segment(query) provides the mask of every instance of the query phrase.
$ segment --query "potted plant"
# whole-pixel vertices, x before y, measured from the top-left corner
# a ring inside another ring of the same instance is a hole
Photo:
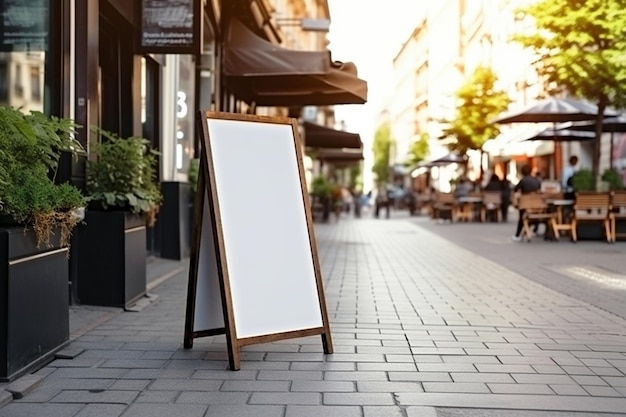
[[[593,176],[592,171],[588,169],[580,169],[574,173],[571,179],[572,186],[575,191],[595,191],[595,180]]]
[[[320,175],[315,177],[312,182],[311,195],[313,197],[312,202],[313,220],[319,220],[326,221],[329,219],[330,213],[333,210],[331,198],[331,194],[333,186],[325,176]]]
[[[146,139],[138,137],[121,138],[114,133],[95,127],[94,131],[100,135],[101,141],[93,146],[86,168],[86,188],[89,200],[84,227],[79,228],[77,254],[77,282],[76,295],[80,303],[87,304],[127,307],[146,293],[146,227],[154,225],[163,198],[156,177],[157,158],[158,152],[152,148]]]
[[[608,184],[608,189],[612,191],[616,190],[620,190],[624,189],[624,185],[622,177],[620,173],[617,169],[613,168],[608,168],[602,173],[601,180]]]
[[[0,336],[0,381],[9,381],[26,373],[50,360],[56,351],[64,346],[69,340],[68,248],[70,235],[79,221],[75,211],[87,204],[79,189],[67,183],[55,184],[55,176],[61,152],[66,151],[75,154],[82,149],[73,136],[76,125],[72,120],[48,116],[40,112],[24,113],[11,107],[0,106],[0,219]]]
[[[56,228],[60,233],[60,240],[63,246],[67,246],[72,231],[80,220],[75,214],[75,210],[85,206],[87,202],[79,189],[67,183],[59,184],[54,182],[61,152],[68,151],[75,154],[82,150],[80,143],[73,138],[76,126],[73,120],[47,116],[40,112],[33,112],[26,114],[12,107],[0,106],[0,185],[0,213],[4,223],[10,222],[32,227],[36,235],[38,247],[52,245],[51,240]]]

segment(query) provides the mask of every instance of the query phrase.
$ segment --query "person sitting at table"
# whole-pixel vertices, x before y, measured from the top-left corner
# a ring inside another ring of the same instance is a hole
[[[472,191],[473,187],[472,185],[465,176],[462,176],[459,180],[459,181],[455,188],[455,196],[458,197],[463,197],[468,196],[471,191]]]
[[[522,166],[521,171],[522,177],[513,189],[514,193],[529,194],[540,190],[541,183],[539,179],[531,174],[532,172],[530,165],[526,164]],[[516,242],[522,241],[520,236],[523,226],[523,217],[525,210],[522,209],[518,209],[519,216],[515,234],[513,235],[512,240]],[[533,232],[537,233],[538,224],[536,224],[534,228]]]
[[[501,206],[499,209],[500,211],[504,200],[503,195],[503,183],[499,176],[495,173],[491,173],[488,181],[483,190],[490,192],[497,192],[501,193]],[[495,216],[492,210],[489,210],[487,214],[492,218]],[[504,211],[502,211],[503,218],[506,222],[506,217]],[[508,209],[508,204],[507,207]]]
[[[496,174],[492,173],[487,183],[484,188],[485,191],[501,191],[501,181],[500,177]]]

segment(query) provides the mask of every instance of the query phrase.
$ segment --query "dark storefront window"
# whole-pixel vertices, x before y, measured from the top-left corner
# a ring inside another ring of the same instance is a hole
[[[0,53],[0,104],[6,104],[8,97],[8,88],[9,84],[8,79],[7,65],[5,61],[3,61],[3,55],[5,54]]]
[[[0,104],[20,108],[26,112],[33,110],[55,115],[68,116],[62,114],[62,80],[60,76],[64,45],[61,41],[64,37],[62,33],[70,30],[62,25],[62,10],[67,9],[68,0],[0,0],[0,12],[3,16],[0,20]]]

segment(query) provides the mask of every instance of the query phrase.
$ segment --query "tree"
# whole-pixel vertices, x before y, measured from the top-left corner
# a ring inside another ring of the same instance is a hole
[[[379,127],[375,133],[372,149],[374,154],[374,163],[371,171],[376,174],[377,180],[380,183],[386,183],[389,178],[389,174],[390,154],[392,142],[391,135],[391,130],[388,122]]]
[[[407,159],[407,165],[412,166],[417,164],[425,159],[427,155],[429,150],[428,135],[427,133],[422,133],[417,141],[413,142],[410,147],[408,152]]]
[[[542,0],[517,11],[534,18],[536,30],[529,34],[518,34],[513,38],[526,47],[531,48],[538,54],[537,71],[544,78],[548,92],[555,93],[566,91],[574,96],[590,100],[598,106],[598,114],[596,118],[596,137],[594,150],[592,171],[594,178],[598,176],[603,115],[607,107],[611,105],[623,109],[626,105],[626,65],[624,65],[624,52],[626,48],[626,0]]]
[[[447,145],[451,151],[456,151],[463,156],[471,149],[480,149],[485,142],[499,134],[497,126],[489,121],[506,109],[511,101],[506,92],[496,89],[497,76],[489,67],[478,66],[465,84],[460,87],[456,94],[458,103],[456,109],[455,120],[442,122],[450,124],[443,132],[441,139],[446,141],[451,137],[455,138],[454,142]]]

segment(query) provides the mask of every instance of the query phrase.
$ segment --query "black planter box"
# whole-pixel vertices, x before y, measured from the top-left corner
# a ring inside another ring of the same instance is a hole
[[[37,248],[35,234],[32,229],[25,232],[23,225],[14,227],[0,227],[0,381],[11,381],[44,365],[53,359],[54,353],[65,346],[69,340],[68,250],[58,244],[59,230],[53,237],[52,246]]]
[[[77,229],[76,243],[72,245],[72,257],[76,256],[77,271],[74,291],[78,302],[82,304],[121,307],[127,307],[146,294],[146,229],[144,217],[124,211],[108,211],[86,210],[84,224]]]
[[[189,257],[191,248],[191,229],[193,204],[191,187],[189,183],[183,182],[166,181],[161,183],[161,189],[163,196],[163,203],[160,209],[156,225],[155,226],[159,234],[160,254],[161,258],[179,260]]]
[[[604,225],[600,222],[580,222],[577,226],[577,240],[607,240],[604,232]]]

